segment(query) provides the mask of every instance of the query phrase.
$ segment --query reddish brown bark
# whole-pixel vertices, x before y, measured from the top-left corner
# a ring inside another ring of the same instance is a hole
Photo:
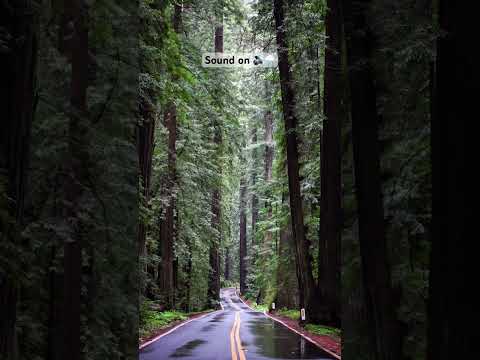
[[[267,184],[271,182],[272,178],[272,170],[274,153],[273,140],[273,115],[271,111],[267,111],[264,116],[264,132],[265,149],[264,158],[264,179]],[[272,241],[272,231],[265,231],[264,243],[266,247],[269,247]],[[265,207],[267,208],[267,220],[271,221],[272,217],[272,207],[269,201],[266,201]]]
[[[160,221],[160,232],[161,262],[159,272],[159,284],[163,299],[164,304],[166,308],[171,309],[175,307],[174,266],[174,232],[175,220],[174,222],[175,210],[175,196],[174,196],[176,177],[176,150],[177,128],[177,115],[175,105],[170,104],[164,115],[164,123],[168,133],[168,173],[163,188],[163,195],[168,197],[166,209],[163,209]]]
[[[377,360],[394,360],[402,358],[402,346],[401,327],[395,312],[395,299],[392,288],[390,267],[388,263],[388,257],[381,186],[380,159],[380,147],[378,133],[378,123],[377,102],[372,61],[372,54],[374,39],[367,20],[367,13],[372,2],[367,0],[361,2],[344,1],[342,5],[345,17],[345,29],[349,67],[349,76],[351,96],[352,127],[355,183],[355,191],[357,199],[360,249],[362,264],[366,308],[370,327],[369,335]]]
[[[226,281],[229,281],[230,279],[230,268],[231,264],[230,253],[230,247],[227,247],[225,253],[225,264],[224,277]]]
[[[251,178],[251,237],[251,241],[253,246],[256,242],[256,229],[258,218],[258,198],[256,194],[256,190],[255,188],[257,180],[257,168],[256,170],[257,162],[257,151],[256,147],[257,141],[257,129],[255,125],[252,128],[252,135],[251,133],[252,139],[252,146],[254,147],[252,151],[252,158],[253,162]]]
[[[299,296],[298,283],[298,279],[296,275],[295,254],[295,243],[292,235],[291,222],[289,222],[280,229],[278,245],[278,255],[277,282],[278,290],[276,296],[276,303],[278,310],[284,307],[290,309],[297,309],[299,306],[298,300]]]
[[[264,123],[265,133],[264,138],[265,144],[264,167],[264,174],[266,182],[270,182],[272,178],[272,168],[274,155],[273,136],[273,115],[271,111],[266,111],[264,118]]]
[[[245,294],[247,287],[246,279],[247,277],[247,266],[246,262],[247,250],[247,227],[246,204],[246,196],[247,192],[246,183],[244,176],[242,176],[240,183],[240,227],[239,232],[240,236],[239,243],[240,255],[239,253],[240,267],[240,293]]]
[[[321,157],[321,186],[320,209],[319,256],[319,283],[320,301],[324,307],[322,313],[325,322],[336,327],[340,327],[340,256],[342,217],[341,200],[341,160],[340,137],[341,122],[344,118],[343,100],[344,92],[342,66],[342,21],[340,5],[337,1],[327,0],[328,11],[326,18],[326,26],[327,46],[325,58],[324,93],[324,109],[326,118],[323,122]]]
[[[0,222],[1,242],[11,249],[16,248],[19,244],[21,230],[23,226],[23,216],[25,189],[30,139],[30,133],[35,103],[36,60],[37,56],[37,14],[33,12],[31,0],[14,2],[9,9],[4,4],[0,4],[0,25],[13,37],[7,44],[11,51],[0,54],[0,112],[2,119],[2,131],[0,131],[0,183],[2,212],[7,214],[10,222]],[[3,268],[0,281],[0,357],[7,360],[16,359],[18,354],[15,328],[18,288],[17,269]],[[21,46],[17,46],[14,39],[23,39]],[[10,254],[2,253],[8,257],[18,257],[15,253]]]
[[[142,118],[137,127],[137,149],[139,160],[140,173],[142,185],[142,193],[144,204],[147,207],[150,200],[152,161],[154,146],[155,113],[153,106],[148,99],[142,99],[140,104],[141,116]],[[138,227],[138,248],[139,256],[145,255],[146,235],[146,228],[144,222],[140,220]]]
[[[177,133],[177,109],[175,104],[172,100],[167,106],[164,116],[164,124],[168,132],[168,164],[167,175],[163,187],[163,196],[167,197],[167,207],[163,209],[160,221],[160,235],[161,261],[159,272],[159,285],[165,307],[172,310],[175,306],[176,261],[174,251],[175,237],[176,203],[175,199],[176,173],[176,159],[177,155],[176,151]],[[181,17],[182,8],[180,4],[176,4],[174,8],[173,23],[174,30],[178,34],[180,33]]]
[[[212,191],[212,219],[211,223],[216,235],[212,239],[209,251],[209,257],[210,267],[207,296],[211,306],[217,307],[220,297],[220,266],[219,249],[221,237],[221,193],[220,184]],[[223,52],[223,23],[215,27],[215,36],[214,40],[215,46],[215,52],[219,53]],[[218,154],[221,150],[222,138],[222,130],[218,119],[214,119],[214,124],[215,132],[213,141],[217,148]],[[216,161],[220,161],[220,156],[218,156]]]
[[[82,283],[82,234],[81,217],[78,206],[81,200],[83,190],[81,184],[85,179],[87,168],[86,137],[87,105],[86,101],[88,82],[88,33],[87,22],[88,12],[84,0],[65,0],[66,7],[71,13],[66,13],[65,17],[69,18],[73,28],[71,47],[67,50],[71,55],[72,74],[71,79],[71,98],[72,112],[69,119],[68,136],[68,157],[65,161],[69,178],[65,183],[65,196],[67,200],[64,210],[64,217],[69,223],[71,230],[69,238],[65,239],[64,247],[64,358],[70,358],[74,360],[82,359],[82,348],[80,340],[81,332],[81,324],[80,320],[81,306],[80,300]]]
[[[306,238],[304,222],[304,217],[302,199],[300,188],[300,170],[298,144],[297,129],[297,119],[295,113],[295,97],[288,51],[288,43],[286,38],[284,4],[284,0],[274,0],[274,13],[276,32],[277,47],[282,99],[283,114],[285,126],[285,130],[287,153],[287,164],[289,187],[290,208],[292,221],[292,229],[295,242],[298,281],[300,296],[300,306],[305,308],[306,312],[306,322],[313,322],[318,320],[317,301],[317,288],[313,277],[309,251],[309,245]]]
[[[478,352],[478,333],[477,335],[479,293],[471,288],[478,280],[478,254],[475,241],[472,236],[477,230],[478,207],[474,199],[478,190],[479,172],[472,169],[472,165],[478,162],[476,121],[471,117],[478,112],[478,95],[480,91],[480,74],[478,66],[478,51],[469,51],[470,45],[477,42],[475,3],[440,0],[438,4],[438,17],[440,29],[442,33],[437,42],[437,59],[432,71],[431,127],[432,165],[432,249],[430,267],[427,360],[445,360],[455,358],[469,358]]]

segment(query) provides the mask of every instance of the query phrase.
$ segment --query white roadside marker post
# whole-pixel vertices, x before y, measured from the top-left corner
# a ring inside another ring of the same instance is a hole
[[[272,303],[272,310],[275,310],[275,303]]]
[[[303,307],[301,310],[301,320],[303,321],[307,320],[306,319],[305,309]]]

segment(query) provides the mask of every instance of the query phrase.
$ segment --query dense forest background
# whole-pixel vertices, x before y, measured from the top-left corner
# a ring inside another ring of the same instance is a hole
[[[467,229],[473,226],[473,202],[466,199],[472,176],[467,168],[467,135],[473,133],[468,124],[479,88],[475,54],[464,51],[474,40],[472,6],[449,1],[217,0],[137,0],[85,0],[0,1],[0,112],[2,119],[0,142],[0,359],[136,359],[139,338],[165,314],[178,317],[219,307],[219,288],[234,286],[259,309],[307,310],[302,325],[315,324],[341,330],[343,358],[360,360],[449,359],[473,352],[472,335],[464,331],[470,315],[476,313],[468,286],[475,282],[473,253],[467,244]],[[278,55],[278,69],[209,69],[201,66],[201,53],[210,52],[270,52]]]

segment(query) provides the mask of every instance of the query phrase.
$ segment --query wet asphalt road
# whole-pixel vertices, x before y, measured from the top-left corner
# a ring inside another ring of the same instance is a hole
[[[282,325],[268,318],[262,313],[253,311],[243,304],[232,289],[223,289],[221,293],[221,299],[224,310],[212,313],[200,319],[196,319],[144,348],[140,351],[139,360],[161,360],[165,359],[196,360],[260,360],[283,359],[310,359],[321,360],[334,358],[311,343]]]

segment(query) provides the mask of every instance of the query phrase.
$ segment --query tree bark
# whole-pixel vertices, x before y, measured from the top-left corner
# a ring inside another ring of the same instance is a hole
[[[175,104],[171,103],[168,110],[164,113],[164,122],[168,132],[168,171],[164,187],[164,196],[168,197],[167,206],[163,211],[160,221],[161,266],[159,275],[160,283],[160,288],[162,295],[162,299],[167,309],[172,309],[175,307],[174,298],[175,289],[174,284],[174,233],[175,199],[174,195],[176,178],[176,137],[177,117]]]
[[[292,235],[291,222],[290,220],[289,222],[280,228],[280,237],[278,243],[278,253],[277,282],[276,304],[278,309],[284,308],[295,309],[299,306],[298,280],[296,275],[295,260],[295,243]],[[287,198],[284,196],[282,202]]]
[[[167,206],[164,210],[160,219],[160,233],[161,255],[162,259],[160,272],[159,276],[160,280],[160,288],[164,304],[168,310],[175,308],[176,274],[174,247],[175,242],[176,204],[175,198],[176,174],[176,166],[177,118],[177,109],[174,101],[171,101],[167,106],[164,116],[164,124],[168,132],[168,167],[166,179],[164,187],[164,196],[168,198],[167,202]],[[174,5],[174,14],[172,19],[174,31],[178,34],[180,34],[182,7],[179,3]]]
[[[475,328],[478,321],[478,304],[480,296],[472,288],[478,277],[478,259],[475,242],[471,237],[477,230],[477,214],[476,203],[472,200],[478,192],[478,173],[470,167],[478,161],[477,150],[468,146],[476,146],[477,138],[475,123],[471,116],[477,112],[480,74],[478,67],[479,58],[476,52],[467,51],[468,47],[477,41],[474,29],[476,22],[474,3],[463,3],[441,0],[438,3],[438,17],[440,28],[444,33],[437,41],[437,58],[432,74],[432,117],[431,121],[432,135],[432,184],[433,188],[432,207],[432,248],[430,266],[430,279],[428,313],[428,334],[427,359],[445,360],[455,358],[467,358],[478,352],[478,342]]]
[[[246,195],[247,191],[245,179],[243,175],[240,182],[240,227],[239,232],[240,236],[239,243],[240,254],[239,258],[240,262],[240,293],[245,294],[247,287],[246,279],[247,277],[247,266],[246,262],[247,252],[247,228],[246,205]]]
[[[229,281],[230,279],[230,261],[231,263],[230,254],[230,247],[227,247],[226,249],[225,260],[225,264],[224,277],[226,281]]]
[[[266,183],[269,184],[272,179],[272,171],[274,154],[273,137],[273,115],[271,111],[267,111],[264,116],[264,131],[265,129],[264,138],[265,143],[264,164],[264,178]],[[272,237],[273,235],[271,231],[267,230],[265,233],[264,242],[265,246],[270,246],[272,241]],[[265,206],[267,210],[267,220],[271,221],[273,215],[272,211],[272,207],[271,202],[267,200]],[[267,194],[267,199],[271,196]]]
[[[273,115],[271,111],[267,111],[265,114],[264,119],[265,135],[264,139],[265,143],[264,168],[264,175],[266,183],[272,181],[272,168],[274,155],[273,136]]]
[[[68,50],[71,55],[72,72],[71,77],[71,99],[72,111],[70,115],[68,134],[68,157],[66,161],[67,173],[70,178],[65,183],[65,196],[67,201],[64,209],[64,218],[68,221],[71,228],[69,236],[64,242],[64,358],[69,358],[73,360],[78,360],[82,359],[81,332],[81,322],[80,318],[81,310],[82,266],[82,245],[83,230],[81,216],[79,212],[79,204],[82,200],[82,183],[85,179],[88,163],[88,156],[86,150],[87,142],[86,138],[88,117],[87,112],[88,62],[88,10],[83,0],[69,0],[64,3],[71,12],[64,15],[70,19],[73,25],[71,46]]]
[[[142,99],[140,105],[142,118],[137,127],[137,149],[139,160],[140,173],[142,185],[142,193],[144,206],[148,206],[150,198],[152,162],[154,146],[155,122],[155,112],[149,99]],[[146,249],[146,232],[147,230],[144,222],[140,220],[138,228],[138,248],[139,256],[144,256]]]
[[[323,122],[323,127],[321,147],[321,177],[319,258],[319,291],[322,305],[326,306],[324,322],[340,328],[340,254],[342,222],[341,195],[341,163],[340,134],[341,124],[345,115],[343,105],[344,88],[343,83],[344,76],[342,72],[342,20],[340,4],[335,0],[327,0],[326,28],[327,44],[325,59],[324,92],[324,109],[326,118]]]
[[[208,287],[208,299],[212,307],[213,306],[218,307],[220,296],[220,268],[219,249],[221,237],[221,190],[220,185],[216,185],[217,187],[213,190],[212,197],[212,227],[217,235],[212,240],[209,251],[210,269]],[[220,17],[222,23],[216,26],[214,40],[216,53],[223,53],[223,17]],[[215,132],[213,141],[217,148],[218,155],[220,154],[222,142],[222,130],[218,119],[214,119],[214,124]],[[221,162],[221,157],[217,155],[217,161]]]
[[[257,168],[256,170],[257,162],[257,151],[255,147],[257,143],[257,129],[255,125],[253,125],[252,130],[251,139],[253,148],[252,153],[252,163],[251,186],[251,242],[254,246],[256,242],[256,227],[258,219],[258,199],[255,188],[257,180]]]
[[[297,119],[295,113],[295,99],[288,50],[288,44],[286,36],[285,25],[284,0],[273,0],[276,31],[276,36],[281,87],[283,114],[284,118],[287,150],[287,162],[290,198],[290,208],[292,220],[292,228],[296,252],[298,284],[300,291],[300,306],[306,310],[306,322],[314,322],[318,321],[317,300],[317,287],[313,277],[309,251],[309,246],[305,232],[302,198],[300,187],[300,178],[299,173],[300,169],[297,132]]]
[[[351,99],[355,188],[358,205],[359,236],[366,304],[370,330],[370,340],[376,352],[376,360],[389,360],[402,359],[402,348],[401,327],[395,312],[395,299],[393,293],[386,241],[382,195],[381,191],[380,150],[378,134],[378,116],[376,106],[376,95],[372,65],[372,51],[374,44],[373,36],[368,26],[367,15],[371,2],[367,0],[360,3],[344,0],[343,7],[345,18],[345,29],[347,45]]]
[[[3,219],[0,223],[1,242],[14,249],[18,247],[23,223],[24,198],[26,189],[27,168],[29,155],[30,133],[35,104],[35,93],[37,50],[37,16],[33,11],[31,0],[19,1],[9,9],[0,4],[0,25],[11,35],[13,40],[6,42],[9,51],[0,55],[0,111],[3,121],[3,129],[0,136],[0,205],[2,212],[8,214],[8,219]],[[6,268],[0,277],[0,358],[8,360],[17,359],[18,355],[16,331],[16,314],[18,291],[18,281],[14,280],[18,270]],[[9,254],[3,252],[2,256],[18,257],[15,253]],[[23,39],[22,43],[15,43],[15,39]]]

